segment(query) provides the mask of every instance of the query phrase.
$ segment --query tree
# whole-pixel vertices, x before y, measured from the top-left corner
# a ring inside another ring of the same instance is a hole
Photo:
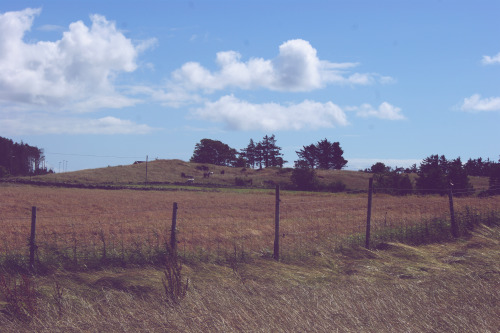
[[[447,167],[447,178],[449,182],[454,188],[458,190],[454,195],[466,195],[472,191],[473,189],[472,185],[470,184],[466,169],[463,166],[460,157],[455,159],[448,162]]]
[[[423,160],[417,173],[416,186],[419,191],[423,193],[438,193],[443,194],[448,190],[450,186],[458,190],[457,195],[466,194],[473,189],[470,183],[465,169],[462,164],[460,158],[453,160],[447,160],[444,155],[432,155]]]
[[[192,158],[191,156],[190,162],[201,163],[206,163],[224,166],[233,166],[236,162],[236,157],[237,153],[236,150],[223,143],[220,141],[208,139],[203,139],[195,145],[195,149]]]
[[[307,163],[307,164],[310,168],[314,168],[316,164],[317,156],[317,149],[315,145],[311,144],[307,146],[303,146],[302,150],[296,151],[296,152],[299,158],[299,160],[301,160]]]
[[[390,171],[390,167],[387,167],[384,163],[380,162],[377,162],[371,166],[370,171],[373,173],[383,173],[388,172]]]
[[[335,142],[331,143],[326,139],[320,141],[314,145],[304,146],[302,150],[296,152],[299,157],[299,161],[303,161],[311,168],[315,166],[320,169],[340,169],[344,168],[348,161],[343,158],[343,151],[340,146],[339,142]]]
[[[242,148],[242,153],[239,155],[241,156],[246,160],[246,164],[253,168],[255,167],[257,161],[256,150],[256,146],[254,143],[253,139],[250,139],[250,141],[247,147],[243,149]]]
[[[412,193],[413,187],[410,179],[408,174],[402,174],[395,170],[387,170],[384,172],[376,173],[374,178],[375,182],[374,188],[379,192],[387,193],[394,195],[407,195]]]
[[[285,162],[281,156],[284,155],[280,153],[281,149],[276,143],[275,134],[268,136],[269,135],[264,136],[263,140],[254,145],[252,138],[246,149],[243,149],[243,153],[246,159],[248,164],[253,167],[257,164],[261,169],[264,167],[269,167],[278,166],[282,167]]]
[[[489,180],[489,190],[488,192],[493,195],[497,195],[500,194],[500,158],[498,163],[492,163],[490,167]]]
[[[6,175],[6,172],[11,175],[16,176],[20,176],[44,174],[50,172],[43,166],[44,158],[43,150],[37,147],[26,144],[22,142],[20,143],[15,143],[11,140],[6,138],[0,137],[0,164],[3,168],[2,174]]]
[[[443,160],[446,160],[443,154],[441,158],[437,155],[431,155],[423,160],[421,164],[417,173],[418,177],[416,180],[416,186],[418,190],[425,194],[430,193],[438,193],[443,194],[444,190],[448,189],[449,185],[446,178],[446,167],[443,163]]]

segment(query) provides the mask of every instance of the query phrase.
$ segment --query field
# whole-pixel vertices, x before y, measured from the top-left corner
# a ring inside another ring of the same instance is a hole
[[[164,250],[164,245],[170,235],[173,202],[178,203],[179,209],[177,213],[178,248],[182,256],[210,259],[226,259],[229,255],[240,257],[247,255],[269,256],[273,249],[275,221],[275,190],[230,189],[197,191],[155,191],[75,189],[6,185],[0,189],[2,236],[1,252],[5,255],[24,254],[27,250],[26,239],[30,236],[31,206],[37,206],[37,227],[36,235],[39,257],[57,255],[62,260],[74,263],[111,258],[123,261],[149,261]],[[313,253],[330,252],[349,242],[363,244],[367,217],[367,194],[341,194],[281,191],[280,204],[280,245],[283,258],[304,256]],[[447,196],[410,196],[398,197],[375,193],[372,205],[371,224],[373,231],[386,230],[390,241],[393,233],[412,232],[419,226],[423,226],[414,237],[425,237],[424,233],[429,231],[429,225],[437,221],[449,221],[449,201]],[[487,198],[469,197],[455,198],[454,203],[457,214],[468,209],[478,213],[494,212],[500,205],[500,198],[496,196]]]
[[[450,234],[450,208],[448,196],[393,196],[377,193],[373,195],[371,216],[372,238],[371,249],[364,249],[368,199],[367,192],[325,193],[280,191],[280,261],[272,260],[276,203],[274,189],[265,187],[264,180],[285,181],[287,176],[277,170],[249,171],[247,176],[262,182],[263,186],[228,188],[241,170],[227,170],[194,186],[174,185],[157,170],[149,175],[160,184],[147,186],[161,190],[147,191],[133,189],[138,184],[131,174],[139,165],[121,168],[124,173],[111,182],[107,167],[93,175],[89,170],[77,174],[49,175],[67,183],[79,182],[128,184],[132,189],[110,190],[49,187],[0,183],[0,309],[1,332],[166,332],[211,332],[230,331],[253,332],[400,332],[498,332],[500,328],[500,233],[498,228],[500,197],[455,197],[453,202],[462,237],[455,239]],[[177,305],[170,302],[163,284],[169,266],[165,264],[165,243],[169,241],[174,201],[177,205],[177,236],[183,281],[189,280],[187,294]],[[32,206],[36,206],[36,275],[26,273]],[[342,179],[352,189],[365,183],[366,173],[319,174],[327,180]],[[171,175],[194,170],[193,164],[180,165]],[[141,177],[143,169],[137,169],[137,177]]]

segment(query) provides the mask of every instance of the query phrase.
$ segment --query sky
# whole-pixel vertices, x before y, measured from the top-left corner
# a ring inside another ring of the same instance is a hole
[[[460,157],[464,162],[471,158],[498,160],[500,136],[500,1],[404,1],[293,1],[221,1],[111,1],[12,1],[0,0],[0,136],[43,148],[47,165],[57,172],[130,164],[137,160],[172,159],[190,160],[196,143],[205,138],[221,141],[238,150],[246,147],[250,140],[259,141],[266,135],[274,134],[290,167],[297,158],[296,150],[324,139],[341,144],[349,171],[367,168],[376,162],[407,167],[433,154],[445,155],[449,159]]]

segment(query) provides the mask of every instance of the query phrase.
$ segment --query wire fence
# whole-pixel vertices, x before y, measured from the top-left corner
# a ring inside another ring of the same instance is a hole
[[[240,193],[229,191],[191,194],[173,193],[144,198],[136,191],[104,191],[97,196],[119,192],[132,198],[126,200],[121,197],[114,199],[123,204],[107,204],[105,199],[96,198],[91,204],[81,206],[62,203],[57,207],[49,201],[39,204],[36,218],[35,261],[40,262],[57,261],[64,265],[87,265],[93,262],[114,261],[121,263],[156,263],[162,259],[171,236],[172,202],[178,203],[176,226],[177,249],[183,259],[224,260],[254,255],[273,256],[275,238],[276,206],[275,193],[271,191]],[[437,195],[407,195],[395,196],[377,192],[373,192],[370,215],[368,212],[368,193],[342,193],[338,194],[282,191],[279,200],[279,242],[281,258],[318,254],[345,246],[365,244],[368,214],[370,218],[372,247],[391,240],[421,242],[439,239],[436,233],[449,232],[451,220],[450,203],[447,191]],[[0,204],[0,233],[1,237],[0,254],[4,264],[14,259],[26,263],[29,257],[32,226],[31,206],[22,207],[23,202],[14,196]],[[470,195],[453,198],[454,210],[460,222],[462,234],[468,223],[500,218],[500,196],[479,197]],[[97,190],[68,190],[66,194],[92,196]]]

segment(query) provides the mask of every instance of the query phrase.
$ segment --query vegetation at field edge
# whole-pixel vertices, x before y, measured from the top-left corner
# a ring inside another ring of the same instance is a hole
[[[253,259],[247,262],[214,264],[200,262],[182,266],[183,277],[189,279],[189,290],[176,306],[168,301],[162,283],[164,272],[161,268],[119,268],[82,272],[58,271],[51,275],[27,277],[35,289],[24,294],[35,296],[36,312],[24,306],[25,315],[18,315],[9,304],[20,304],[6,298],[4,289],[1,298],[5,307],[0,316],[2,332],[104,331],[111,332],[196,332],[237,331],[243,332],[266,331],[286,332],[295,331],[322,332],[331,331],[384,332],[407,331],[478,332],[496,332],[500,326],[500,311],[498,305],[500,298],[500,229],[482,226],[477,228],[466,238],[451,242],[431,244],[417,247],[388,242],[384,250],[368,250],[361,248],[347,248],[336,254],[319,253],[305,262],[280,263],[270,259]],[[19,281],[21,277],[12,276]]]

